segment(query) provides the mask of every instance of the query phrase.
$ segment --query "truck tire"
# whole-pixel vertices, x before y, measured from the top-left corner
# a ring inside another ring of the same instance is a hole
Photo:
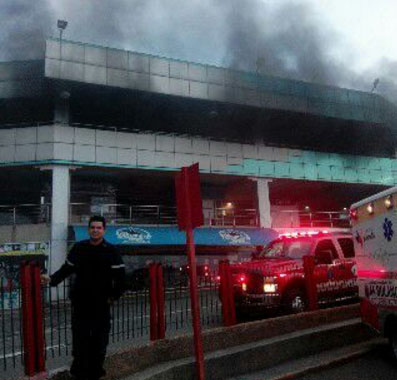
[[[307,299],[304,291],[298,288],[290,288],[284,295],[282,304],[284,312],[291,314],[296,314],[305,311],[307,307]]]

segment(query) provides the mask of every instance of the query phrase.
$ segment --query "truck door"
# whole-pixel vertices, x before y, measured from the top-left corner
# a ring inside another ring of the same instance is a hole
[[[338,270],[333,261],[339,259],[333,240],[328,238],[319,241],[315,249],[314,254],[316,261],[316,265],[314,271],[314,276],[317,283],[318,297],[319,301],[329,301],[335,299],[338,295],[338,289],[337,285],[338,277]]]
[[[354,243],[352,237],[342,237],[337,239],[340,249],[342,253],[342,257],[340,267],[340,274],[344,281],[344,285],[343,294],[344,297],[354,297],[358,296],[357,277],[357,273],[355,257]]]

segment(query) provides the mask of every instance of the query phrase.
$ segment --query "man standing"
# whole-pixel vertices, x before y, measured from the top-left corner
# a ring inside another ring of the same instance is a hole
[[[125,266],[116,248],[104,239],[106,224],[105,218],[101,216],[92,216],[89,221],[88,228],[90,239],[76,243],[72,248],[65,262],[60,269],[50,276],[42,275],[42,282],[55,286],[72,274],[76,275],[71,286],[70,296],[72,304],[72,326],[73,346],[72,350],[73,362],[70,371],[71,375],[77,380],[97,380],[105,374],[103,365],[109,340],[110,322],[110,305],[121,296],[124,289]]]

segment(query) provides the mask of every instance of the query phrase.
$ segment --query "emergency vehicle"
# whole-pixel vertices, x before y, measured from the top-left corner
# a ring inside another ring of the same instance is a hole
[[[397,187],[394,187],[352,205],[350,210],[356,254],[358,275],[359,294],[361,306],[361,312],[363,321],[371,326],[388,338],[391,346],[393,355],[397,360],[397,239],[395,231],[397,224]]]
[[[314,278],[316,283],[319,303],[328,303],[342,300],[358,298],[358,291],[356,277],[355,254],[352,236],[349,232],[308,231],[283,234],[264,248],[262,252],[253,256],[251,261],[238,263],[231,265],[234,295],[237,316],[264,309],[274,308],[289,313],[295,313],[303,311],[308,307],[308,301],[306,291],[303,261],[305,255],[315,256]]]

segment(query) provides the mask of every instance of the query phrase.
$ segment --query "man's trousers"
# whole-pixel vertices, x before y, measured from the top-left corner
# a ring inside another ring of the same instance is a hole
[[[109,341],[110,321],[110,309],[107,304],[90,306],[74,304],[72,312],[72,330],[73,344],[72,348],[73,362],[70,371],[72,375],[79,379],[97,380],[106,373],[103,368],[106,353],[106,349]]]

